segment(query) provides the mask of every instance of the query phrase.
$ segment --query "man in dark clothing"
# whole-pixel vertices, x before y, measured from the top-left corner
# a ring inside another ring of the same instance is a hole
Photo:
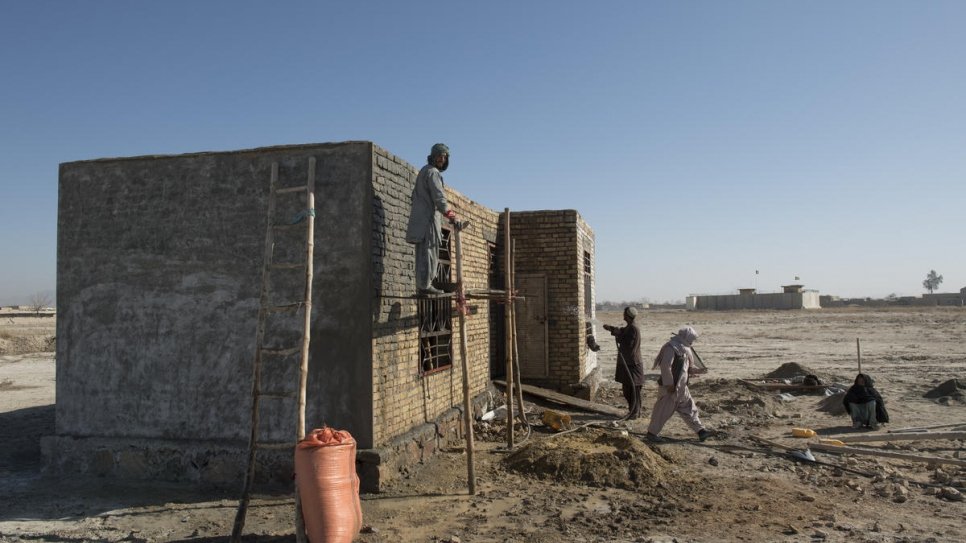
[[[641,403],[641,392],[644,382],[644,370],[640,352],[641,335],[638,327],[634,322],[638,312],[633,307],[626,307],[623,316],[627,325],[620,328],[606,324],[602,327],[616,337],[618,352],[615,380],[622,384],[623,394],[629,406],[629,412],[628,419],[636,419],[640,417]]]
[[[876,430],[879,423],[889,423],[889,417],[880,393],[874,387],[874,380],[867,374],[858,373],[853,384],[846,393],[843,400],[844,407],[851,417],[853,424],[853,428],[867,427]]]

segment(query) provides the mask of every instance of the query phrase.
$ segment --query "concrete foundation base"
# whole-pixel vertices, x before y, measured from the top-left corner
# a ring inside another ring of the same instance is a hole
[[[44,473],[60,475],[84,475],[116,479],[188,482],[216,488],[241,489],[247,468],[247,443],[91,437],[49,436],[40,439]],[[394,439],[384,447],[357,451],[357,466],[362,492],[378,492],[381,486],[403,474],[412,466],[428,459],[440,448],[461,446],[464,442],[461,408],[454,407],[445,412],[433,422],[420,425]],[[291,485],[294,471],[294,450],[259,450],[257,455],[256,484]],[[489,390],[473,399],[474,419],[493,407],[494,399],[499,397],[491,386]]]
[[[465,443],[462,418],[462,408],[455,407],[446,411],[433,422],[420,425],[393,440],[384,446],[357,452],[357,472],[361,479],[361,492],[379,492],[384,484],[405,474],[411,466],[425,461],[435,454],[438,450],[451,447],[462,447]],[[495,400],[502,396],[491,384],[487,392],[473,399],[472,404],[474,420],[485,412],[495,407]]]

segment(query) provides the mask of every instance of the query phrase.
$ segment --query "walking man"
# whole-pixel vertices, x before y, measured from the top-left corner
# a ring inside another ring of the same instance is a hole
[[[627,326],[618,328],[611,325],[606,325],[602,327],[616,337],[618,352],[615,380],[622,384],[622,390],[629,407],[628,420],[640,418],[641,404],[641,392],[644,382],[644,370],[640,352],[641,335],[638,326],[634,323],[638,312],[632,307],[625,307],[623,316]]]
[[[659,388],[659,396],[654,406],[646,437],[653,442],[663,441],[659,435],[663,427],[676,411],[703,443],[712,433],[705,429],[698,416],[698,409],[690,393],[688,386],[689,375],[696,372],[694,353],[691,346],[698,336],[697,332],[691,327],[682,327],[668,342],[664,344],[655,359],[654,368],[660,367],[661,375],[658,382]]]
[[[444,189],[444,182],[441,173],[447,169],[449,162],[449,148],[444,144],[438,143],[432,146],[430,154],[427,158],[427,163],[418,174],[412,194],[412,206],[406,236],[406,241],[415,245],[415,274],[417,294],[425,296],[444,293],[432,285],[437,272],[439,253],[442,238],[441,223],[441,215],[452,221],[456,220],[455,212],[448,207]]]

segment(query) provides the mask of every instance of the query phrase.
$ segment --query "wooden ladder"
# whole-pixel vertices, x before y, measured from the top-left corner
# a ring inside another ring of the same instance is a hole
[[[294,451],[295,445],[305,437],[305,419],[306,389],[312,306],[312,292],[314,237],[316,158],[309,157],[307,185],[292,187],[278,188],[278,162],[272,163],[268,204],[265,246],[252,378],[251,428],[250,432],[247,471],[243,492],[236,515],[230,541],[234,543],[240,542],[249,503],[256,470],[256,450],[261,449],[290,449]],[[296,395],[262,391],[261,382],[262,358],[291,356],[301,353],[297,398],[298,410],[294,442],[269,442],[259,441],[259,408],[262,398],[283,401]],[[274,263],[275,230],[294,226],[276,224],[276,197],[280,195],[304,193],[306,197],[305,220],[305,261],[301,263]],[[288,348],[265,348],[266,322],[270,314],[282,312],[296,313],[301,309],[303,313],[302,339],[301,345]],[[304,298],[300,302],[275,305],[270,295],[272,270],[305,268]],[[298,542],[306,541],[303,524],[299,494],[296,487],[296,533]]]

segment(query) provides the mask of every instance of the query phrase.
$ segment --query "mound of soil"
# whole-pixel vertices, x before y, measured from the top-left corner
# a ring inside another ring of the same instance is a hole
[[[818,411],[828,413],[834,416],[847,414],[846,413],[843,401],[846,392],[841,392],[827,396],[818,402],[816,408]]]
[[[936,399],[946,397],[950,397],[955,398],[961,401],[966,399],[966,383],[957,379],[951,379],[946,381],[924,394],[923,398]]]
[[[504,461],[505,467],[519,473],[566,484],[578,484],[597,487],[622,488],[632,490],[654,487],[667,482],[670,472],[671,462],[634,437],[617,435],[597,430],[589,430],[531,442],[508,456]]]
[[[38,335],[34,336],[16,336],[0,337],[0,355],[15,355],[39,352],[51,352],[55,350],[56,346],[56,341],[54,336],[44,335]]]
[[[811,369],[805,366],[793,362],[789,362],[781,365],[780,367],[764,376],[764,378],[789,379],[800,376],[815,375],[815,372]]]

